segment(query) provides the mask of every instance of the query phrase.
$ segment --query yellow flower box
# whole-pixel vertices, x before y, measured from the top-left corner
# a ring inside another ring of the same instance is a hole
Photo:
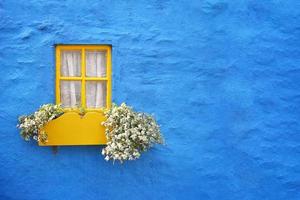
[[[50,146],[73,145],[101,145],[106,144],[105,127],[100,124],[105,120],[104,114],[100,112],[88,112],[83,116],[76,112],[66,112],[61,116],[51,121],[43,127],[42,131],[44,131],[48,136],[48,141],[45,143],[39,142],[39,146]]]

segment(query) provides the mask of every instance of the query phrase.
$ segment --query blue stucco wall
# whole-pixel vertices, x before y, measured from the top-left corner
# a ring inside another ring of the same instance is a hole
[[[30,0],[8,1],[0,1],[0,141],[0,199],[10,200],[115,199],[209,199],[218,200],[241,199],[245,200],[300,199],[300,20],[300,0],[245,0],[241,1],[223,0],[157,1],[82,1]],[[157,147],[142,156],[140,160],[122,165],[104,162],[99,147],[60,147],[57,155],[53,155],[51,148],[37,146],[34,142],[26,143],[20,137],[16,125],[18,116],[32,112],[44,103],[54,102],[54,51],[53,45],[57,43],[105,43],[113,45],[113,100],[118,103],[125,101],[140,111],[153,112],[162,128],[167,144],[163,147]]]

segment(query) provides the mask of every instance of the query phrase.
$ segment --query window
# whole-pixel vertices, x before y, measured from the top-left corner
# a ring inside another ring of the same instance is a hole
[[[56,48],[56,103],[62,105],[66,110],[81,107],[85,108],[88,111],[98,111],[104,108],[109,108],[111,105],[111,45],[57,45]]]
[[[56,103],[61,105],[68,111],[59,117],[47,123],[42,129],[48,136],[48,141],[46,144],[39,142],[39,145],[44,146],[77,145],[99,145],[106,144],[105,127],[101,124],[105,119],[102,109],[111,107],[111,45],[56,45]],[[80,107],[84,107],[88,112],[83,116],[75,110]]]

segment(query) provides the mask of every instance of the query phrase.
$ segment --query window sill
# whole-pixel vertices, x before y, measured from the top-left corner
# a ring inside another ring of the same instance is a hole
[[[84,116],[80,116],[77,112],[70,111],[65,113],[60,117],[49,122],[42,130],[46,132],[48,136],[48,142],[44,144],[39,141],[39,146],[51,146],[72,145],[99,145],[106,144],[105,128],[100,124],[105,120],[105,116],[100,112],[87,112]]]

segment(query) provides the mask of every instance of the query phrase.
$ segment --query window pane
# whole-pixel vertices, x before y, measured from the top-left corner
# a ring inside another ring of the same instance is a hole
[[[63,107],[72,108],[76,107],[81,106],[81,81],[61,81],[60,83],[60,87],[61,103]]]
[[[61,76],[70,77],[72,77],[77,76],[77,77],[81,76],[81,51],[79,50],[75,51],[62,51],[61,54]]]
[[[98,81],[86,81],[86,103],[87,108],[97,108],[106,107],[106,82]]]
[[[105,77],[106,75],[106,52],[102,51],[86,51],[86,76],[89,77]]]

